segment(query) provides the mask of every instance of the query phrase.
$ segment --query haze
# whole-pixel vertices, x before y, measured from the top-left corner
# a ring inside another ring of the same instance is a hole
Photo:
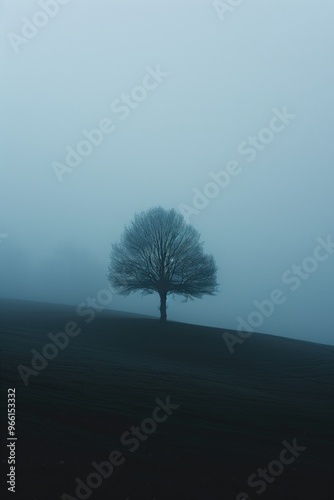
[[[334,253],[322,246],[321,257],[291,291],[290,270],[313,255],[321,240],[334,239],[333,216],[333,170],[334,142],[332,136],[334,72],[332,61],[334,4],[330,1],[291,0],[242,2],[220,18],[211,1],[71,0],[27,41],[14,47],[8,33],[22,34],[23,17],[31,19],[41,8],[38,2],[29,0],[1,1],[1,125],[0,296],[48,302],[78,304],[109,285],[106,276],[112,242],[118,241],[124,227],[136,213],[158,205],[168,208],[193,207],[194,188],[203,193],[214,173],[225,170],[230,161],[238,162],[240,169],[214,196],[190,214],[189,221],[200,231],[207,252],[214,254],[219,267],[220,294],[183,304],[182,298],[169,298],[168,319],[235,330],[238,316],[246,319],[255,308],[254,302],[268,299],[275,289],[281,289],[286,300],[255,329],[260,332],[334,345],[332,329]],[[108,117],[115,127],[76,167],[60,176],[55,173],[55,162],[65,164],[66,147],[75,148],[85,137],[81,130],[93,130]],[[155,89],[123,115],[110,106],[130,92],[158,67],[163,74]],[[143,297],[138,294],[125,298],[113,295],[112,309],[158,316],[158,295]],[[279,122],[284,128],[260,135],[269,142],[248,155],[244,153],[250,137],[269,127],[277,113],[285,113],[292,117]]]

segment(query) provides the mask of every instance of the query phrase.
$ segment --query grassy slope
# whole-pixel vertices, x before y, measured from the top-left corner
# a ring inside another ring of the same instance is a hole
[[[169,499],[196,500],[235,499],[238,491],[247,491],[252,499],[259,496],[245,484],[249,475],[278,457],[284,439],[290,442],[296,437],[298,444],[308,447],[260,497],[273,500],[325,499],[332,471],[333,433],[333,415],[334,347],[276,337],[254,334],[231,355],[228,351],[218,329],[175,323],[163,325],[150,318],[101,313],[88,326],[77,315],[72,307],[1,300],[1,336],[3,347],[3,390],[15,386],[17,391],[18,475],[18,499],[34,500],[59,499],[64,492],[74,495],[74,479],[79,476],[83,479],[92,471],[91,462],[105,460],[113,449],[120,449],[127,461],[90,497],[96,499]],[[32,347],[40,350],[48,340],[46,333],[60,331],[68,320],[76,320],[82,328],[82,334],[71,339],[67,348],[25,387],[18,375],[16,364],[29,365]],[[181,407],[132,454],[120,442],[121,433],[151,416],[157,398],[164,399],[168,396]]]

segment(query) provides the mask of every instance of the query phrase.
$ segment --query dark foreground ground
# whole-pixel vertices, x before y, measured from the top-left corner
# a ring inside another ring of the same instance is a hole
[[[333,497],[333,474],[334,410],[333,405],[334,347],[257,334],[253,335],[231,356],[218,329],[174,323],[163,326],[155,320],[102,312],[88,325],[71,307],[1,300],[2,381],[1,408],[5,410],[8,387],[16,388],[17,431],[16,454],[16,495],[5,490],[4,498],[39,500],[65,499],[148,500],[212,500],[235,499],[326,500]],[[67,321],[76,321],[82,330],[37,376],[30,376],[27,388],[18,374],[17,365],[31,366],[31,348],[40,351],[49,340],[47,334],[62,331]],[[123,433],[151,417],[158,397],[164,402],[169,395],[171,404],[180,406],[131,452],[132,443],[122,444],[120,440]],[[126,460],[97,488],[75,494],[76,478],[86,479],[94,470],[92,462],[108,461],[111,450],[119,450]],[[295,438],[298,446],[306,447],[292,463],[284,465],[283,472],[277,462],[272,465],[276,478],[268,472],[271,485],[264,481],[265,491],[254,477],[255,486],[246,485],[249,476],[279,458],[285,440],[291,444]],[[2,413],[2,484],[8,471],[6,440],[6,414]]]

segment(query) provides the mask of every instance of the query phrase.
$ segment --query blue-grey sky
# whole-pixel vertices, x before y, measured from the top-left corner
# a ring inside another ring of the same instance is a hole
[[[332,137],[334,72],[332,61],[334,34],[332,27],[334,4],[329,0],[293,0],[239,2],[212,2],[208,0],[49,0],[1,0],[1,8],[1,173],[0,222],[1,296],[78,304],[107,286],[106,276],[111,243],[119,240],[124,225],[138,212],[156,205],[188,211],[189,221],[200,231],[207,251],[215,256],[219,269],[220,294],[184,304],[181,299],[169,299],[169,319],[235,329],[240,317],[246,319],[256,308],[253,302],[266,300],[278,288],[285,299],[263,320],[255,330],[266,333],[333,344],[334,253],[327,238],[334,238],[333,215],[333,170],[334,142]],[[114,296],[111,308],[158,315],[158,296],[143,297],[139,294],[126,298]],[[97,126],[106,131],[91,137],[101,144],[86,146],[81,142]],[[228,183],[208,185],[218,173]],[[73,158],[73,150],[79,148],[85,156]]]

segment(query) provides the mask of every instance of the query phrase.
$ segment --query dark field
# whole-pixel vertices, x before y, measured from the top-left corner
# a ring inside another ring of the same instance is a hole
[[[111,450],[119,450],[125,460],[100,486],[82,498],[114,500],[203,500],[244,499],[238,493],[246,492],[251,500],[326,500],[332,497],[334,422],[333,388],[334,378],[334,347],[276,337],[254,334],[231,355],[222,338],[222,330],[178,323],[160,324],[157,320],[103,311],[89,324],[76,315],[74,307],[1,300],[2,387],[2,477],[8,473],[6,441],[6,400],[8,387],[16,388],[17,431],[16,458],[16,495],[5,490],[5,498],[32,500],[59,500],[64,493],[75,499],[76,477],[85,480],[94,470],[91,462],[107,461]],[[37,376],[31,375],[25,387],[16,365],[31,366],[31,348],[40,351],[49,340],[47,334],[62,331],[67,321],[76,321],[82,330]],[[247,485],[248,477],[280,456],[284,440],[291,444],[296,437],[298,446],[307,448],[272,481],[260,495],[255,492],[261,488]],[[164,403],[169,395],[171,404],[179,406],[132,452],[120,440],[123,433],[152,415],[158,397]]]

